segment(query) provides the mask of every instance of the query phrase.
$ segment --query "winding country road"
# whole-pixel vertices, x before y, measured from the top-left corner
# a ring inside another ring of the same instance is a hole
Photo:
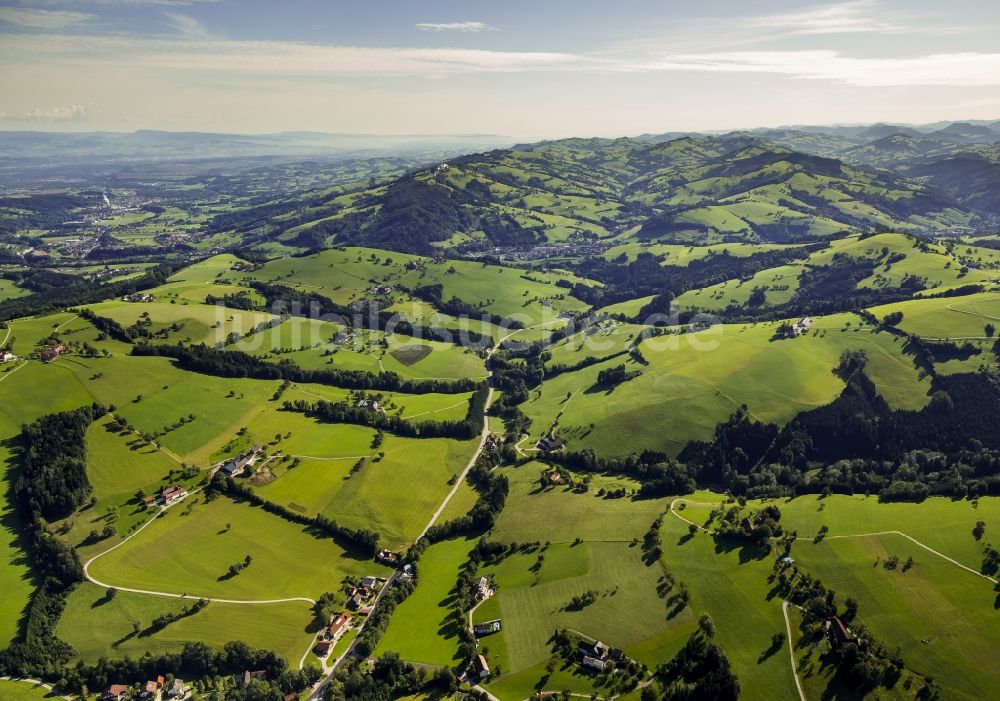
[[[493,402],[494,390],[492,383],[492,370],[486,377],[488,384],[488,393],[483,412],[483,425],[479,444],[462,471],[457,477],[452,487],[419,535],[416,540],[421,539],[436,522],[458,490],[483,451],[489,432],[489,424],[488,411]],[[358,634],[344,653],[338,657],[330,667],[328,673],[313,688],[306,701],[318,701],[335,672],[347,658],[351,656],[358,640],[371,617],[371,613],[358,630]],[[528,327],[512,331],[499,339],[487,355],[485,359],[487,366],[495,351],[507,340],[518,333],[564,321],[564,319],[556,319]],[[381,590],[372,606],[373,611],[386,593],[399,577],[400,572],[398,570]],[[496,701],[486,690],[477,686],[476,689],[486,692],[490,698]]]

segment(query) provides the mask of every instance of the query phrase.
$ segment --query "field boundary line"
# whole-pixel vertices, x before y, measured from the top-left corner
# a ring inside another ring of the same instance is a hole
[[[173,504],[160,507],[156,514],[131,534],[110,548],[89,558],[83,565],[84,576],[89,582],[106,589],[116,589],[120,591],[170,598],[199,600],[203,599],[210,602],[233,604],[259,605],[296,602],[302,602],[316,605],[316,600],[306,597],[294,597],[258,600],[228,599],[194,595],[185,593],[181,594],[111,585],[96,579],[89,572],[90,565],[98,559],[121,547],[153,523],[168,509],[184,501],[183,499]],[[192,491],[189,495],[195,493],[198,489]]]
[[[936,550],[907,534],[897,530],[887,530],[883,531],[855,534],[844,534],[824,536],[823,540],[870,537],[884,535],[897,535],[907,539],[920,547],[962,569],[995,584],[999,583],[997,579],[972,568]],[[717,506],[719,505],[692,501],[679,497],[671,502],[669,510],[674,516],[687,523],[695,526],[703,531],[714,535],[714,532],[699,525],[682,516],[674,510],[674,505],[678,502],[683,502],[698,506]],[[806,536],[798,536],[795,540],[812,541],[813,538]]]
[[[468,403],[468,399],[463,401],[460,401],[454,404],[440,409],[427,411],[400,417],[403,419],[410,419],[425,415],[443,412]]]

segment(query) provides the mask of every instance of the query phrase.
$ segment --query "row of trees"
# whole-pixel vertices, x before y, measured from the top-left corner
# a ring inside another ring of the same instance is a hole
[[[475,390],[479,383],[471,379],[453,380],[404,380],[395,372],[370,373],[362,371],[335,369],[304,370],[288,359],[271,364],[255,356],[241,351],[214,349],[204,344],[194,345],[137,345],[132,348],[132,355],[171,357],[184,370],[223,377],[248,378],[322,384],[350,389],[391,391],[414,394],[431,393],[461,393]]]
[[[321,514],[311,517],[292,510],[282,505],[266,500],[250,487],[218,472],[206,489],[206,497],[211,499],[212,493],[223,493],[258,506],[271,513],[292,522],[313,527],[338,540],[349,549],[354,549],[369,557],[374,556],[377,551],[380,537],[377,532],[364,529],[353,529],[342,526],[332,519]],[[250,563],[245,561],[246,566]]]

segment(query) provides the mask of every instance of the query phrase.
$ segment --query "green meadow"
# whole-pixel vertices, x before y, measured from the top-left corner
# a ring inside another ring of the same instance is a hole
[[[250,606],[213,602],[197,613],[182,617],[159,630],[152,626],[153,619],[166,614],[180,615],[195,602],[189,599],[184,600],[119,591],[109,600],[106,590],[88,582],[80,585],[70,595],[56,631],[57,635],[75,648],[78,659],[91,664],[101,658],[139,657],[147,651],[153,654],[176,652],[187,642],[201,642],[218,649],[230,641],[241,641],[258,648],[275,650],[295,667],[313,640],[313,615],[307,602],[288,602]]]
[[[533,421],[529,446],[555,425],[557,434],[568,442],[571,449],[592,448],[604,455],[622,454],[618,437],[628,434],[630,449],[653,448],[676,454],[689,439],[705,439],[743,403],[755,418],[783,423],[800,411],[828,403],[838,395],[844,384],[832,371],[844,349],[864,349],[869,357],[867,372],[891,406],[918,409],[928,402],[929,379],[922,379],[898,337],[863,326],[856,315],[840,314],[816,319],[811,331],[799,338],[773,341],[777,322],[740,325],[719,325],[698,333],[650,338],[638,345],[647,365],[621,357],[574,372],[555,376],[533,391],[522,409]],[[609,390],[596,386],[597,374],[603,369],[621,364],[639,375]]]
[[[44,699],[57,699],[61,697],[34,683],[19,681],[9,681],[0,679],[0,696],[7,701],[40,701]]]
[[[858,619],[892,650],[898,646],[909,671],[934,677],[946,690],[941,698],[980,699],[982,689],[995,686],[1000,669],[992,652],[997,647],[996,626],[983,624],[996,616],[997,596],[992,583],[944,558],[949,558],[978,571],[984,542],[989,540],[989,525],[983,541],[977,541],[971,532],[979,519],[990,524],[1000,516],[1000,499],[986,497],[972,502],[933,497],[921,503],[880,503],[873,497],[833,495],[750,501],[750,510],[767,503],[780,507],[782,527],[799,535],[791,551],[795,565],[837,592],[838,602],[850,597],[859,603]],[[668,516],[664,523],[664,543],[672,546],[663,557],[671,571],[679,573],[695,566],[693,545],[715,542],[716,561],[731,551],[739,557],[733,568],[699,574],[691,599],[696,602],[732,573],[756,570],[762,585],[770,569],[770,558],[763,558],[751,547],[719,548],[726,541],[701,533],[687,539],[685,522]],[[825,695],[838,686],[831,669],[823,664],[822,655],[798,655],[806,688]],[[703,491],[682,499],[686,506],[679,515],[702,525],[711,507],[721,504],[721,496]],[[752,581],[727,589],[715,606],[708,608],[719,629],[719,639],[726,645],[722,600],[733,599],[733,592],[749,592]],[[754,605],[762,614],[780,622],[780,601]],[[746,606],[731,619],[751,621],[752,606]],[[882,565],[891,556],[899,557],[901,565],[891,570]],[[914,565],[904,571],[901,564],[912,556]],[[786,648],[775,655],[787,664]],[[761,650],[767,648],[767,638],[760,638]],[[824,537],[816,538],[823,526],[828,529]],[[741,646],[727,644],[727,650],[741,650]],[[892,691],[905,696],[902,688]]]
[[[168,510],[122,546],[95,560],[90,567],[90,575],[109,585],[204,597],[244,600],[259,600],[300,597],[316,598],[325,591],[338,591],[344,576],[384,575],[388,568],[371,561],[353,556],[327,536],[322,536],[251,506],[220,496],[208,502],[200,495],[192,495],[180,505]],[[253,557],[250,566],[233,577],[226,576],[230,565],[243,560],[246,555]]]
[[[428,547],[421,557],[418,567],[418,583],[413,593],[396,608],[390,624],[375,650],[376,656],[391,651],[398,652],[404,660],[439,666],[449,666],[456,663],[459,643],[454,623],[451,619],[451,604],[459,569],[476,543],[476,538],[470,537],[444,541]]]

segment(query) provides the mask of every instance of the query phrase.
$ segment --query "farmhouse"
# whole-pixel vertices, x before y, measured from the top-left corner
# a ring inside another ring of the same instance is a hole
[[[243,272],[250,272],[254,271],[256,266],[251,263],[241,261],[234,264],[231,269],[234,271]]]
[[[501,631],[501,623],[500,619],[494,619],[496,620],[487,621],[483,623],[475,625],[473,629],[474,635],[477,637],[481,637]]]
[[[391,550],[385,549],[380,549],[376,555],[376,560],[387,565],[392,565],[396,563],[398,557]]]
[[[583,656],[582,665],[597,671],[604,671],[607,664],[607,661],[589,656]]]
[[[827,619],[827,634],[833,647],[839,647],[844,644],[851,643],[855,641],[853,634],[837,616]]]
[[[813,319],[810,317],[805,317],[796,322],[792,327],[792,335],[796,337],[801,335],[807,332],[813,323]]]
[[[330,625],[327,629],[326,634],[327,639],[336,641],[340,638],[348,627],[351,619],[351,614],[345,611],[332,619]]]
[[[537,442],[536,446],[539,450],[547,452],[552,452],[560,450],[565,446],[565,442],[560,439],[548,436],[545,436]]]
[[[168,698],[176,698],[185,696],[189,690],[189,689],[183,680],[175,679],[170,690],[168,690],[167,695]]]
[[[163,504],[168,505],[174,504],[188,496],[188,492],[182,487],[174,485],[164,489],[161,493],[160,498]]]
[[[490,671],[487,661],[483,655],[477,655],[474,661],[473,668],[474,673],[481,679],[489,675]]]
[[[129,686],[124,684],[111,684],[105,689],[100,697],[101,701],[120,701],[129,689]]]
[[[326,657],[330,652],[335,642],[328,640],[320,640],[315,644],[313,649],[316,654],[321,657]]]
[[[549,484],[554,485],[560,485],[565,484],[565,480],[563,476],[560,472],[556,470],[551,470],[547,475],[547,480]]]
[[[406,582],[412,580],[414,576],[413,568],[411,564],[407,564],[403,566],[403,570],[399,577],[400,581]]]
[[[39,358],[44,362],[49,362],[60,356],[65,351],[65,347],[62,343],[46,348],[39,352]]]
[[[155,301],[153,295],[146,293],[142,293],[136,292],[123,296],[122,301],[129,303],[146,303]]]
[[[357,407],[375,413],[384,412],[382,405],[377,400],[371,399],[360,399],[357,403]]]
[[[393,293],[393,287],[388,285],[379,285],[372,289],[375,295],[387,295]]]
[[[266,671],[254,671],[246,670],[243,675],[243,684],[246,685],[252,680],[262,680],[266,679]]]
[[[362,589],[366,589],[371,590],[375,588],[379,584],[385,580],[372,576],[365,576],[361,581],[360,585]]]
[[[601,660],[607,658],[610,648],[599,640],[592,644],[585,641],[580,641],[578,645],[578,649],[581,656],[588,657],[592,657]]]
[[[11,352],[7,350],[0,352],[0,363],[5,363],[17,359],[17,356]]]
[[[231,477],[236,477],[244,474],[248,467],[252,466],[255,462],[258,456],[263,453],[263,446],[256,445],[248,451],[236,457],[227,460],[218,465],[217,470],[226,476]]]
[[[486,599],[493,595],[495,591],[493,584],[487,577],[481,577],[478,581],[476,595],[478,599]]]

